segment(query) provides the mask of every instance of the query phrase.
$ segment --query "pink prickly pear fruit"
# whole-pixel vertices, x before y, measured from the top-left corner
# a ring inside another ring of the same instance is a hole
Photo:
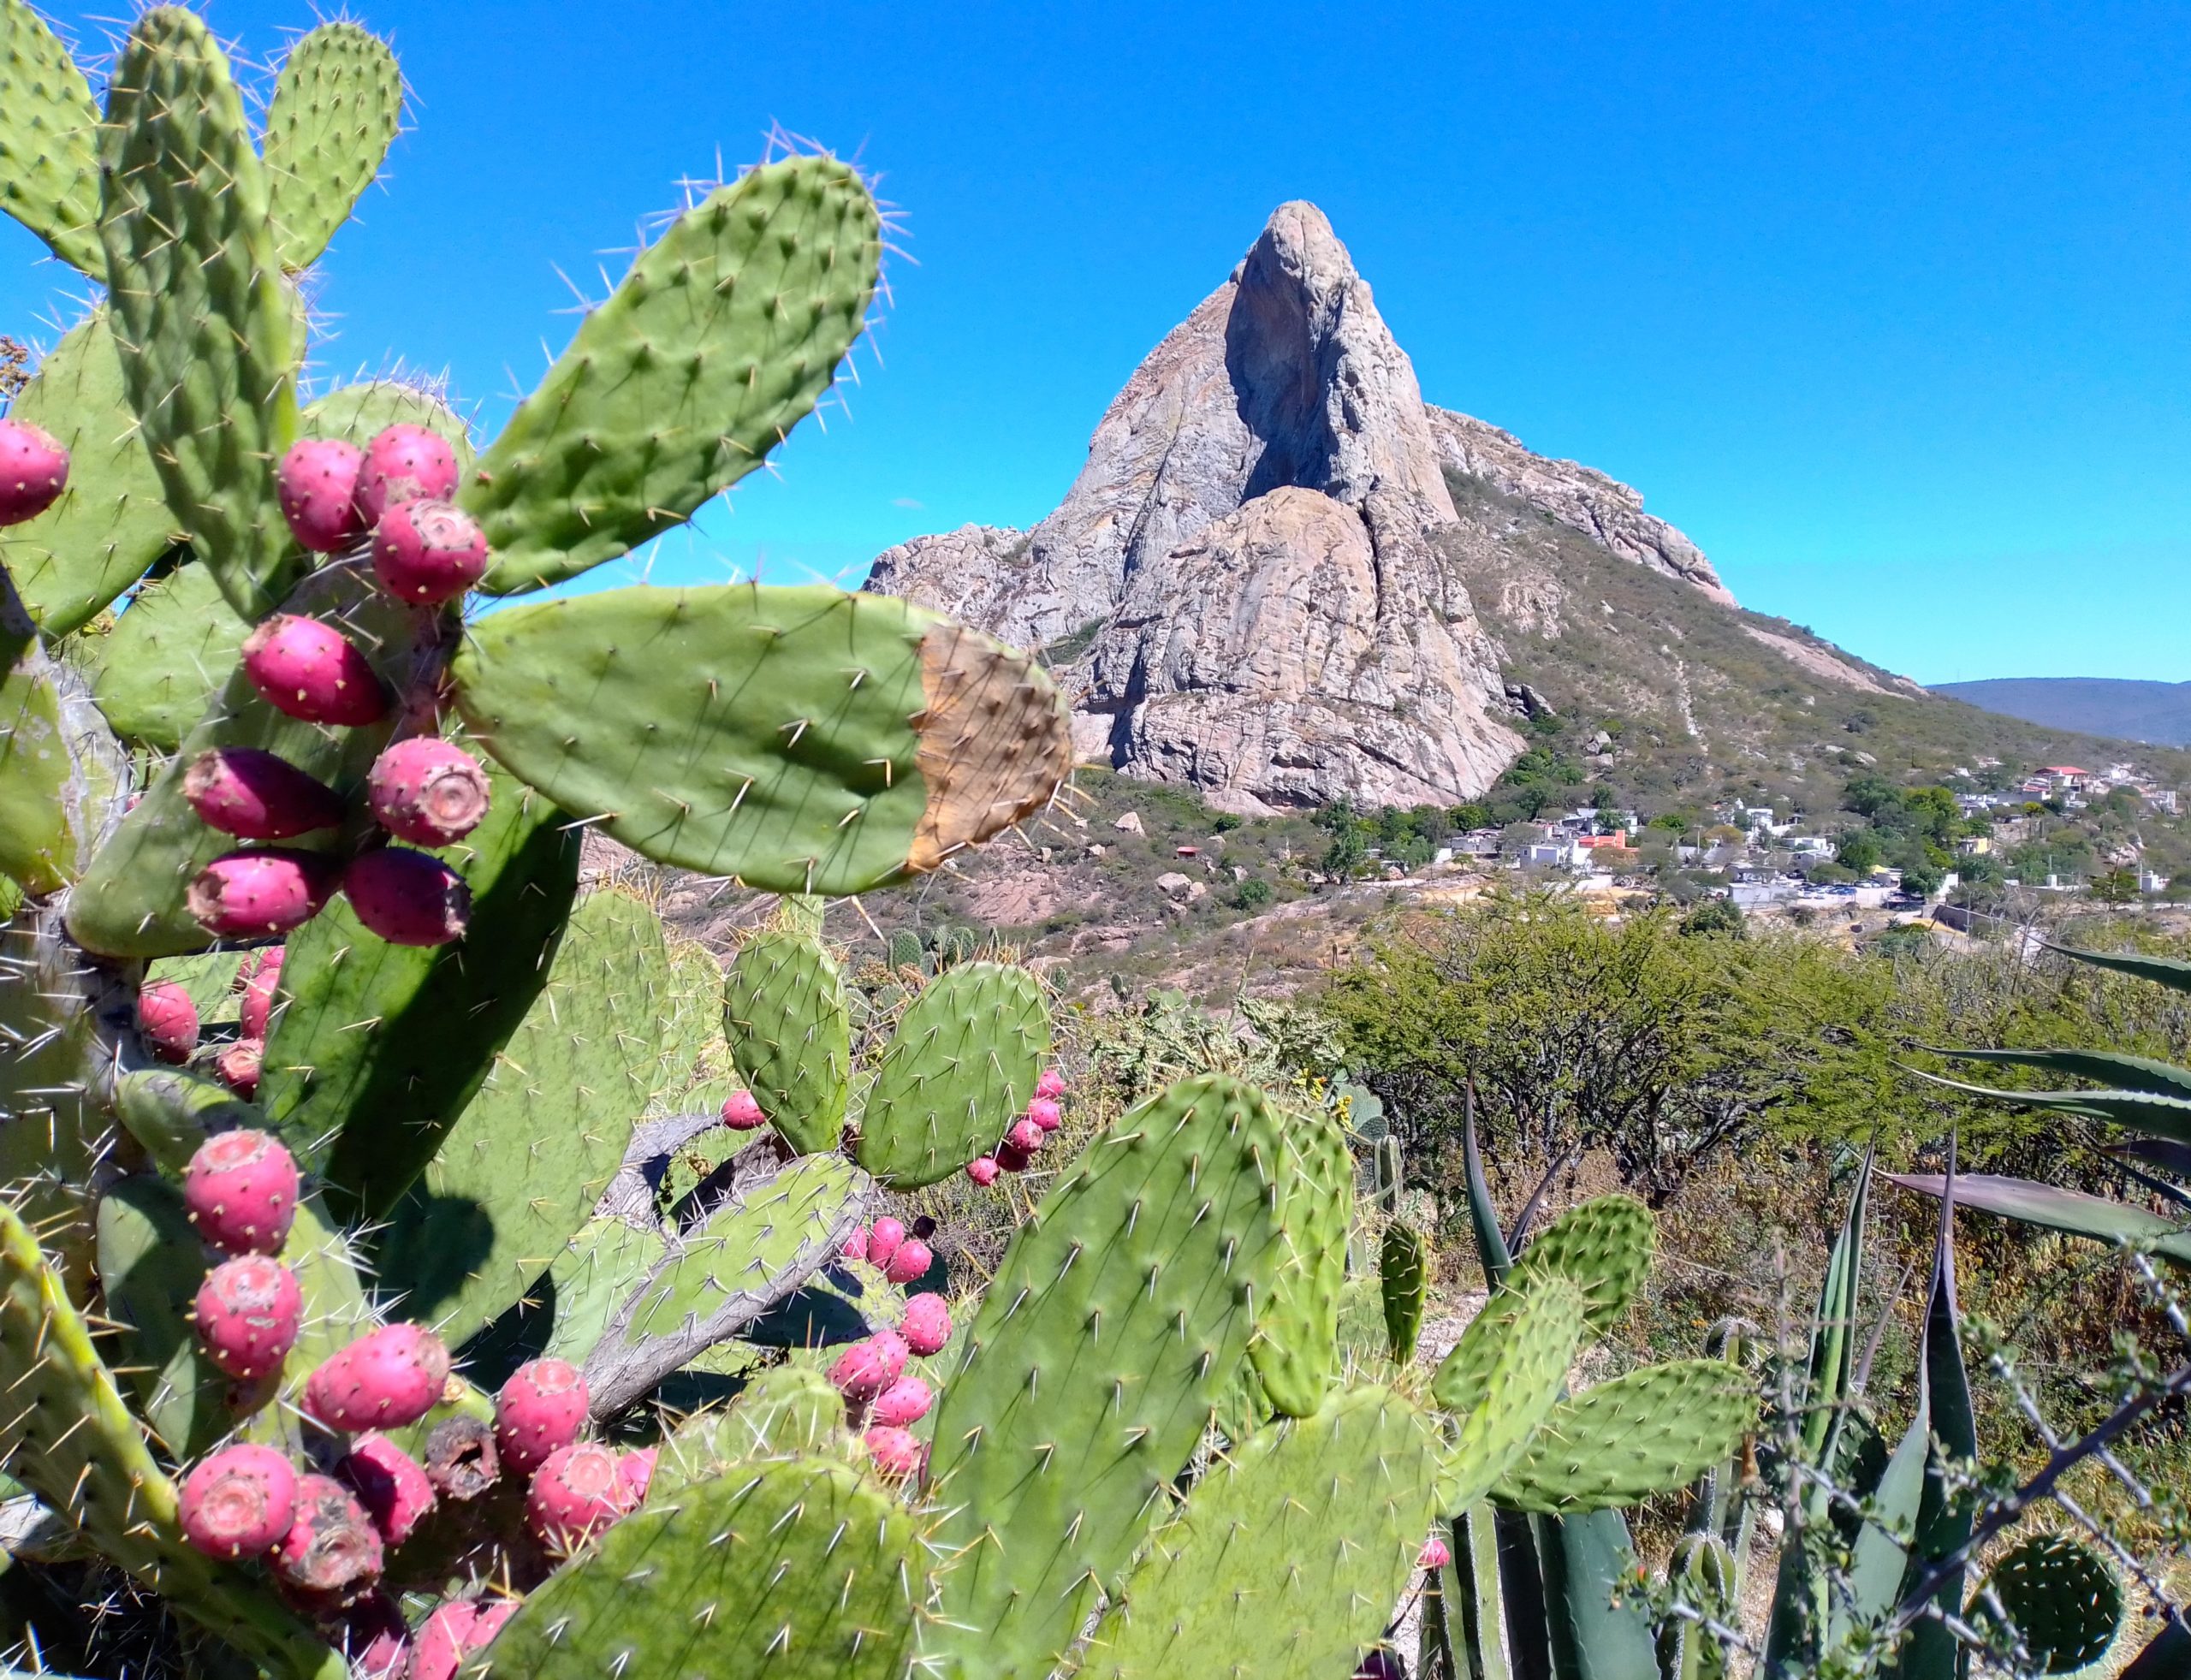
[[[1427,1570],[1441,1570],[1452,1562],[1452,1553],[1450,1548],[1443,1540],[1434,1536],[1426,1541],[1418,1557],[1417,1566]]]
[[[353,1680],[399,1680],[408,1661],[411,1649],[410,1634],[397,1601],[383,1589],[374,1589],[346,1608],[332,1639],[347,1657]]]
[[[342,1485],[325,1475],[309,1474],[299,1478],[294,1518],[271,1558],[275,1572],[287,1585],[322,1599],[353,1594],[369,1587],[382,1572],[383,1556],[381,1537],[365,1511]]]
[[[865,1228],[858,1228],[846,1241],[841,1250],[844,1258],[865,1261],[869,1235]]]
[[[917,1280],[927,1273],[934,1263],[934,1256],[928,1244],[916,1238],[908,1238],[893,1251],[884,1267],[885,1276],[891,1282],[901,1285]]]
[[[425,1448],[425,1469],[436,1493],[460,1502],[473,1499],[488,1491],[500,1479],[501,1465],[492,1428],[478,1419],[460,1413],[440,1422],[429,1434]]]
[[[927,1454],[921,1442],[906,1429],[901,1427],[878,1424],[865,1430],[863,1438],[864,1447],[878,1471],[890,1480],[906,1480],[919,1476]]]
[[[636,1509],[644,1503],[658,1457],[659,1449],[655,1447],[628,1449],[619,1458],[619,1475],[629,1497],[630,1508]]]
[[[202,1282],[194,1300],[194,1327],[200,1345],[211,1362],[229,1375],[249,1382],[276,1373],[299,1338],[303,1302],[297,1280],[286,1267],[268,1256],[248,1254],[236,1256],[211,1269]]]
[[[876,1426],[906,1428],[926,1415],[932,1406],[935,1396],[929,1384],[917,1376],[905,1375],[890,1385],[873,1402],[870,1416]]]
[[[865,1258],[877,1267],[886,1266],[892,1254],[907,1238],[902,1221],[887,1215],[876,1220],[870,1230]]]
[[[65,487],[69,472],[69,455],[56,439],[40,428],[23,421],[0,419],[0,528],[26,521],[42,513],[57,499]]]
[[[302,1401],[306,1413],[330,1428],[353,1432],[402,1427],[425,1416],[441,1399],[450,1370],[449,1356],[441,1340],[427,1330],[404,1321],[375,1328],[337,1351],[310,1374]]]
[[[1035,1151],[1021,1147],[1009,1138],[998,1145],[995,1152],[995,1163],[1005,1172],[1016,1173],[1024,1172],[1032,1164]]]
[[[199,1024],[197,1009],[186,988],[174,982],[147,984],[140,993],[136,1007],[140,1030],[146,1047],[159,1061],[178,1065],[187,1061],[198,1044]]]
[[[496,1400],[496,1444],[501,1460],[519,1474],[529,1474],[539,1467],[555,1451],[575,1441],[587,1417],[590,1394],[579,1368],[559,1358],[534,1359],[519,1368],[500,1390]]]
[[[215,1068],[221,1080],[246,1101],[254,1100],[262,1077],[264,1039],[254,1037],[239,1040],[223,1049],[216,1059]]]
[[[459,473],[453,449],[446,441],[425,428],[401,423],[383,430],[368,442],[357,482],[356,507],[361,524],[367,528],[377,526],[389,509],[420,498],[447,499],[457,487]]]
[[[460,1600],[446,1602],[432,1612],[420,1626],[415,1640],[407,1680],[454,1680],[466,1658],[485,1647],[519,1606],[519,1600],[509,1599],[489,1600]]]
[[[344,814],[342,803],[332,789],[274,753],[254,748],[228,746],[200,752],[187,769],[183,787],[185,798],[207,826],[239,838],[257,840],[279,840],[340,825]]]
[[[742,1089],[731,1094],[723,1105],[721,1114],[722,1123],[733,1131],[745,1131],[757,1129],[765,1124],[765,1118],[757,1100],[750,1090]]]
[[[264,1446],[240,1444],[221,1448],[199,1462],[187,1476],[180,1493],[179,1515],[185,1538],[193,1547],[209,1556],[229,1560],[264,1555],[286,1537],[294,1522],[299,1482],[288,1462],[280,1452]]]
[[[383,686],[362,653],[334,626],[296,614],[278,614],[262,621],[242,644],[242,667],[260,697],[287,715],[306,721],[355,727],[376,722],[386,715],[390,703]]]
[[[909,1354],[908,1345],[896,1333],[884,1330],[850,1345],[826,1373],[828,1380],[850,1402],[859,1403],[872,1399],[900,1377]]]
[[[353,1493],[367,1512],[387,1546],[401,1546],[436,1503],[435,1490],[422,1466],[391,1439],[377,1432],[359,1436],[335,1466],[335,1475]]]
[[[1030,1117],[1023,1117],[1013,1124],[1006,1134],[1006,1142],[1012,1148],[1030,1156],[1039,1150],[1046,1135],[1045,1131]]]
[[[215,1136],[199,1147],[185,1170],[182,1189],[185,1208],[202,1238],[227,1254],[276,1253],[281,1249],[294,1220],[301,1180],[295,1163],[286,1147],[265,1131],[240,1128]]]
[[[1061,1074],[1055,1067],[1046,1069],[1038,1076],[1034,1089],[1034,1096],[1037,1099],[1054,1101],[1065,1093],[1066,1084]]]
[[[490,800],[490,781],[478,760],[455,745],[433,736],[414,736],[391,745],[377,757],[367,776],[367,801],[378,824],[399,838],[427,846],[445,846],[469,834],[486,816]]]
[[[525,1514],[528,1529],[542,1544],[567,1552],[617,1521],[632,1508],[630,1489],[620,1474],[617,1452],[598,1443],[579,1442],[561,1446],[549,1455],[535,1473],[527,1495]]]
[[[392,944],[433,947],[460,938],[467,923],[471,905],[470,889],[461,876],[447,864],[426,852],[394,846],[361,854],[351,861],[342,876],[342,889],[359,920],[371,931]]]
[[[334,553],[349,545],[365,531],[355,508],[355,496],[365,455],[357,446],[339,439],[301,439],[288,449],[277,469],[277,495],[282,512],[300,544],[317,553]]]
[[[1053,1099],[1038,1095],[1029,1103],[1024,1118],[1044,1133],[1055,1132],[1062,1124],[1061,1110],[1058,1102]]]
[[[994,1184],[999,1177],[1001,1170],[1000,1162],[995,1156],[981,1156],[969,1161],[965,1168],[966,1175],[976,1185],[986,1188]]]
[[[285,956],[285,947],[276,946],[260,953],[255,964],[248,963],[238,971],[242,994],[240,1009],[240,1024],[244,1037],[263,1039],[268,1033]]]
[[[228,853],[214,859],[190,886],[186,899],[191,912],[209,932],[224,938],[284,934],[311,920],[324,907],[337,882],[334,862],[314,853],[271,849]]]
[[[487,540],[472,518],[447,502],[419,498],[389,508],[376,526],[371,545],[372,567],[383,590],[392,597],[414,604],[436,605],[461,597],[485,571],[489,556]]]
[[[947,1345],[953,1333],[953,1322],[944,1297],[934,1293],[922,1293],[909,1297],[899,1331],[912,1354],[925,1357],[937,1354]]]

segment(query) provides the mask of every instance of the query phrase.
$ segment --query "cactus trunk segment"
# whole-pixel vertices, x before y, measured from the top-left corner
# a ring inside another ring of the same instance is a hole
[[[107,310],[101,307],[69,331],[50,353],[9,408],[9,418],[39,425],[69,451],[69,484],[52,506],[34,519],[0,531],[0,559],[48,641],[84,626],[134,583],[174,543],[176,527],[126,393]]]
[[[1410,1226],[1396,1221],[1386,1228],[1381,1241],[1379,1275],[1390,1356],[1402,1366],[1412,1362],[1417,1345],[1425,1304],[1427,1271],[1425,1245],[1422,1236]]]
[[[0,0],[0,206],[48,246],[62,260],[95,278],[104,272],[99,240],[98,111],[87,81],[66,48],[24,0]]]
[[[0,871],[34,894],[50,893],[80,876],[119,819],[129,783],[128,763],[76,672],[45,654],[7,579],[0,570]]]
[[[238,1568],[217,1563],[188,1548],[177,1525],[176,1492],[153,1459],[54,1269],[15,1209],[0,1205],[0,1368],[11,1414],[0,1426],[0,1465],[80,1529],[99,1552],[162,1594],[169,1602],[276,1676],[345,1680],[345,1664],[266,1590]]]
[[[451,666],[458,705],[489,751],[577,817],[602,817],[604,832],[656,861],[735,878],[753,889],[835,894],[861,892],[922,872],[1042,808],[1062,782],[1072,760],[1065,709],[1054,684],[1030,661],[972,632],[894,598],[844,594],[830,588],[739,585],[682,590],[637,587],[515,608],[475,624]]]
[[[240,614],[255,620],[271,610],[304,568],[277,509],[275,466],[297,433],[294,377],[301,347],[278,263],[266,181],[226,58],[199,17],[176,7],[158,7],[137,20],[114,74],[101,151],[104,192],[100,225],[122,377],[172,513]]]
[[[1722,1360],[1695,1359],[1649,1365],[1594,1387],[1554,1409],[1492,1491],[1494,1499],[1509,1508],[1558,1515],[1621,1507],[1681,1487],[1732,1451],[1755,1427],[1757,1399],[1749,1374]]]
[[[288,271],[302,270],[318,258],[378,170],[401,122],[403,87],[395,57],[386,44],[354,23],[324,23],[298,39],[283,62],[266,116],[264,157],[280,260]]]
[[[811,1457],[739,1465],[722,1476],[685,1487],[612,1529],[595,1552],[573,1559],[533,1594],[483,1654],[477,1671],[486,1680],[601,1680],[601,1676],[702,1674],[768,1680],[904,1680],[916,1635],[929,1615],[922,1536],[913,1517],[842,1464]]]
[[[1268,1680],[1330,1680],[1377,1639],[1403,1593],[1432,1515],[1438,1452],[1434,1430],[1410,1403],[1381,1387],[1366,1386],[1333,1394],[1313,1416],[1280,1422],[1250,1440],[1197,1482],[1176,1519],[1156,1532],[1148,1553],[1125,1582],[1124,1598],[1098,1624],[1079,1674],[1085,1680],[1186,1680],[1217,1674]]]
[[[193,562],[140,586],[106,640],[104,660],[94,682],[94,700],[117,735],[170,755],[200,719],[235,665],[251,626],[235,614],[209,570]]]
[[[881,252],[880,222],[873,200],[852,169],[828,157],[799,157],[757,168],[685,212],[637,260],[616,293],[583,322],[573,341],[482,460],[458,498],[484,530],[497,556],[480,586],[492,595],[521,593],[574,576],[672,527],[756,467],[820,398],[858,333],[876,281]]]
[[[1099,1583],[1114,1583],[1156,1512],[1165,1488],[1186,1464],[1247,1345],[1256,1309],[1268,1297],[1284,1252],[1278,1232],[1284,1125],[1258,1090],[1224,1076],[1185,1081],[1124,1116],[1079,1157],[1014,1238],[975,1321],[960,1367],[942,1382],[930,1475],[936,1498],[948,1511],[938,1538],[962,1551],[944,1580],[944,1619],[932,1638],[943,1672],[1037,1680],[1076,1638]]]
[[[837,966],[817,937],[773,928],[748,939],[731,962],[724,980],[724,1030],[736,1068],[772,1125],[801,1153],[817,1153],[835,1149],[846,1115],[850,1074],[850,1024],[845,989]]]
[[[465,876],[472,893],[471,924],[463,942],[436,947],[396,947],[366,932],[346,902],[334,905],[289,938],[281,988],[289,1000],[267,1044],[260,1097],[268,1116],[296,1155],[324,1173],[330,1207],[350,1221],[384,1218],[458,1125],[549,980],[577,888],[580,838],[545,799],[497,769],[488,817],[469,837],[440,852]],[[607,1059],[632,1040],[597,1026],[593,1053]],[[619,1101],[629,1092],[627,1079],[596,1075]],[[577,1004],[591,1021],[597,1011],[582,998]],[[645,960],[644,941],[632,959]]]
[[[234,1422],[226,1403],[230,1380],[203,1355],[190,1321],[193,1298],[208,1269],[205,1244],[190,1222],[179,1189],[165,1179],[146,1174],[122,1180],[108,1189],[98,1208],[98,1253],[104,1315],[114,1322],[112,1369],[127,1377],[138,1398],[140,1415],[174,1460],[185,1463],[207,1451],[227,1433]]]
[[[1051,1048],[1051,1019],[1039,982],[1024,968],[979,962],[954,968],[925,988],[906,1009],[882,1058],[861,1114],[858,1158],[862,1166],[893,1190],[915,1189],[945,1178],[992,1148],[1034,1095],[1035,1082]]]
[[[1306,1417],[1317,1413],[1341,1368],[1338,1334],[1339,1297],[1345,1284],[1346,1243],[1354,1219],[1354,1165],[1337,1118],[1320,1111],[1286,1113],[1284,1131],[1288,1155],[1282,1174],[1284,1204],[1280,1226],[1284,1249],[1269,1299],[1259,1315],[1250,1356],[1270,1406],[1286,1416]]]

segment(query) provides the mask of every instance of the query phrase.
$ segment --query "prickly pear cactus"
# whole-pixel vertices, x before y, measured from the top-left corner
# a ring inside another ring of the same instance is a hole
[[[917,1189],[954,1173],[995,1144],[1005,1118],[1018,1113],[1034,1095],[1035,1083],[1051,1051],[1051,1018],[1038,981],[1024,967],[980,962],[953,968],[924,988],[906,1008],[881,1057],[862,1109],[858,1158],[869,1172],[894,1190]]]

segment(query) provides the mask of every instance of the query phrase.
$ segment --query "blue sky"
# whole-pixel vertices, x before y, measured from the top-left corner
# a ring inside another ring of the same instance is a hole
[[[1332,216],[1430,397],[1626,479],[1705,548],[1739,597],[1921,680],[2050,674],[2191,677],[2191,7],[2105,5],[1592,6],[893,3],[754,8],[632,0],[618,7],[357,0],[362,20],[395,36],[416,96],[416,124],[327,265],[328,370],[373,369],[398,356],[448,376],[491,428],[572,327],[563,272],[597,295],[641,215],[674,202],[675,180],[755,157],[772,122],[860,156],[905,215],[910,258],[890,267],[891,306],[825,436],[809,422],[779,461],[656,557],[656,579],[858,577],[882,546],[960,522],[1031,523],[1062,495],[1104,406],[1146,350],[1227,272],[1277,202],[1309,197]],[[0,226],[0,331],[40,329],[67,277],[9,223]],[[307,14],[296,3],[216,0],[216,27],[264,56]],[[111,4],[53,9],[89,41]]]

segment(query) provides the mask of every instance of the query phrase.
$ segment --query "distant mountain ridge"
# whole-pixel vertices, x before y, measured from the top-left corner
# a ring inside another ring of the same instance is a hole
[[[1933,691],[1990,711],[2057,728],[2175,747],[2191,746],[2191,684],[2137,680],[2086,678],[2007,678],[1933,685]]]

